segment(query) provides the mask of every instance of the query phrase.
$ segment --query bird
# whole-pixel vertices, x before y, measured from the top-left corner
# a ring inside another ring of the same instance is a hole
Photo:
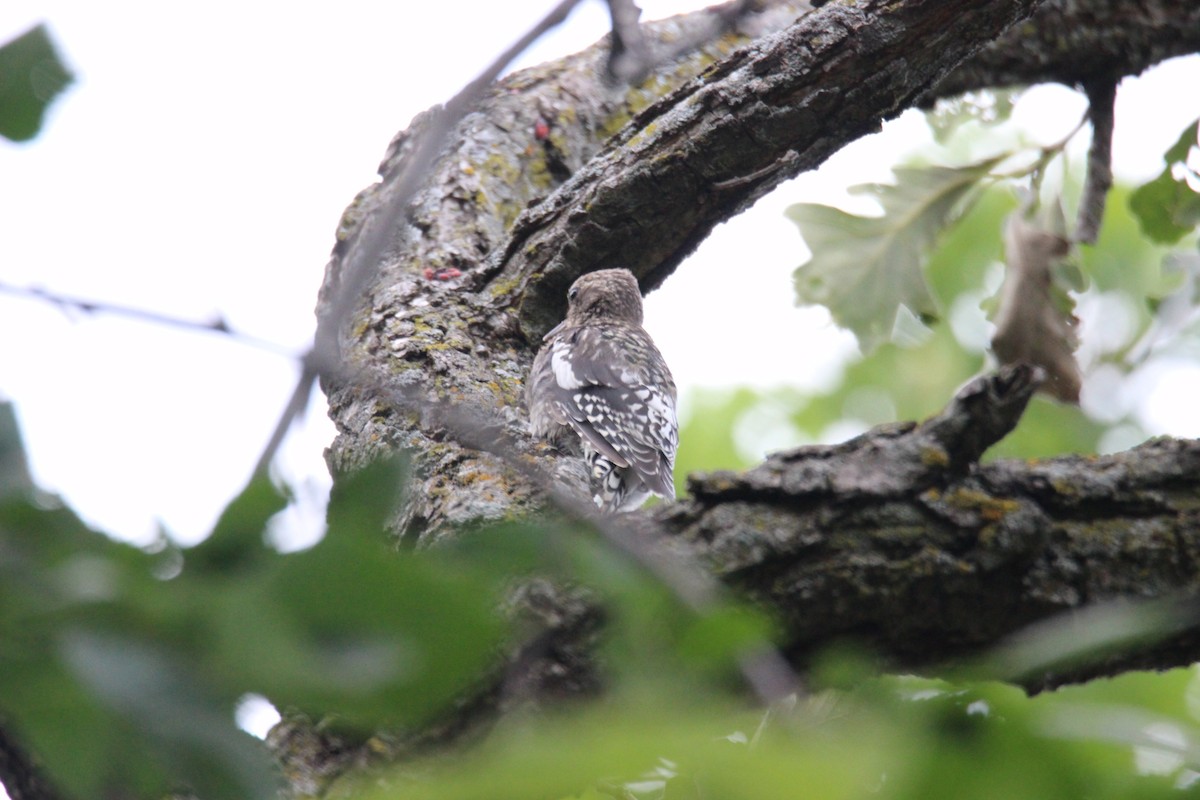
[[[605,514],[637,510],[652,493],[670,501],[675,498],[673,471],[678,439],[675,384],[664,358],[643,326],[642,296],[635,276],[626,268],[595,270],[576,279],[567,293],[568,307],[565,319],[545,335],[526,384],[526,400],[533,435],[559,445],[577,436],[588,471],[594,503]]]

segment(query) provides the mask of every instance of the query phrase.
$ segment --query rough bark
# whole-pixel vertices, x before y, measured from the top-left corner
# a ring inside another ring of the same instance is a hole
[[[850,639],[906,668],[930,667],[977,654],[1033,622],[1098,603],[1155,599],[1171,603],[1200,591],[1200,442],[1157,438],[1127,452],[1103,457],[1069,456],[1035,462],[1001,461],[980,465],[974,461],[1024,406],[1033,387],[1007,371],[972,384],[941,414],[920,425],[885,425],[842,445],[807,447],[771,455],[762,465],[742,474],[719,472],[690,478],[690,498],[654,514],[665,532],[731,584],[740,587],[778,616],[790,658],[799,663],[834,640]],[[1172,621],[1152,647],[1139,647],[1104,660],[1020,677],[1031,689],[1139,666],[1165,668],[1200,660],[1200,615]]]
[[[1096,54],[1085,32],[1095,26],[1114,73],[1137,72],[1152,59],[1200,48],[1196,8],[1190,2],[1160,3],[1133,18],[1105,3],[1048,3],[1029,23],[1010,24],[1036,4],[911,2],[828,5],[808,14],[804,3],[775,3],[683,57],[662,65],[639,86],[623,88],[605,79],[605,43],[567,59],[513,75],[459,128],[414,206],[410,226],[400,231],[360,312],[339,334],[348,359],[384,377],[369,384],[327,385],[332,415],[340,430],[330,455],[337,469],[363,463],[381,448],[406,445],[422,455],[423,479],[411,488],[411,504],[397,528],[414,540],[432,540],[458,523],[521,513],[536,504],[535,493],[495,459],[458,446],[436,423],[395,409],[378,390],[379,382],[428,388],[431,398],[490,408],[516,431],[522,426],[518,399],[537,337],[561,316],[565,288],[575,276],[594,267],[624,264],[640,275],[645,289],[659,284],[717,223],[741,211],[777,183],[808,168],[923,96],[1043,75],[1064,80],[1086,77],[1073,70]],[[378,184],[363,192],[346,214],[327,276],[324,298],[338,285],[341,258],[381,192]],[[695,14],[647,27],[647,39],[658,46],[708,30],[712,18]],[[397,137],[381,169],[385,186],[421,125]],[[570,464],[563,464],[564,480],[579,480]]]
[[[578,464],[528,440],[519,402],[539,336],[562,316],[566,287],[580,273],[604,266],[628,266],[649,290],[662,282],[714,226],[909,106],[963,90],[1044,80],[1078,83],[1097,74],[1130,75],[1165,57],[1200,50],[1200,11],[1193,0],[1126,4],[1109,0],[902,0],[809,6],[802,2],[771,2],[727,30],[699,13],[644,27],[651,49],[718,30],[696,49],[661,65],[635,87],[606,79],[607,45],[509,77],[458,127],[390,248],[357,313],[337,331],[346,360],[368,378],[325,383],[338,435],[328,454],[335,473],[367,462],[382,450],[405,446],[419,460],[395,533],[409,543],[432,545],[464,523],[521,515],[540,506],[541,492],[501,457],[462,445],[443,411],[449,405],[485,412],[519,457],[547,465],[569,486],[583,480]],[[840,446],[781,454],[742,477],[723,473],[693,478],[691,499],[659,508],[652,518],[677,547],[700,555],[713,572],[778,610],[787,623],[789,654],[799,660],[831,637],[852,634],[906,665],[928,664],[976,650],[1030,621],[1101,598],[1162,596],[1193,589],[1200,457],[1196,443],[1156,442],[1117,457],[976,466],[982,439],[950,414],[933,440],[928,426],[893,426]],[[343,259],[424,125],[421,117],[395,139],[381,167],[382,182],[361,193],[344,217],[321,297],[324,306],[338,287]],[[1181,638],[1162,665],[1197,656]],[[559,628],[570,650],[571,629]]]

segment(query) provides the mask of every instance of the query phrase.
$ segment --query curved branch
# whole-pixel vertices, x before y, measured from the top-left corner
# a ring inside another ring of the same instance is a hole
[[[845,144],[879,128],[882,120],[899,114],[959,64],[1037,8],[1041,0],[895,3],[882,1],[824,5],[777,34],[740,50],[644,111],[550,199],[522,215],[497,259],[500,280],[524,279],[529,282],[521,311],[522,331],[535,341],[562,316],[562,287],[579,274],[619,263],[642,275],[644,287],[654,288],[722,221],[742,211],[781,182],[818,165]]]
[[[642,27],[653,52],[682,41],[704,41],[700,49],[657,69],[638,87],[614,86],[606,79],[607,48],[602,44],[561,61],[510,76],[461,124],[415,198],[407,223],[390,232],[391,242],[367,297],[338,333],[349,359],[431,388],[430,397],[496,409],[517,438],[523,433],[520,398],[536,336],[559,319],[567,284],[584,269],[623,262],[653,287],[720,221],[740,211],[775,184],[848,142],[915,98],[1013,77],[1060,76],[1092,50],[1091,26],[1112,51],[1107,74],[1116,75],[1185,48],[1200,49],[1196,7],[1185,0],[1158,3],[1145,18],[1132,18],[1106,0],[1044,2],[1035,21],[1052,14],[1061,42],[1042,24],[1008,25],[1035,2],[949,4],[916,1],[826,5],[790,24],[809,4],[777,0],[748,16],[740,2]],[[415,540],[432,540],[462,522],[517,513],[539,502],[527,482],[493,458],[458,445],[437,422],[395,410],[369,386],[355,386],[353,380],[326,380],[332,416],[341,431],[329,453],[335,466],[349,469],[392,445],[408,446],[422,454],[422,471],[410,494],[415,500],[397,526]],[[413,153],[413,143],[428,122],[418,118],[411,132],[397,136],[380,170],[385,181],[365,191],[346,212],[325,286],[338,286],[348,245]],[[1009,32],[987,48],[981,45],[1008,26]]]

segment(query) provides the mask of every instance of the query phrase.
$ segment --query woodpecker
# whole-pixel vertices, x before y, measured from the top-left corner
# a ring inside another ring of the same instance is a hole
[[[525,388],[533,435],[560,444],[564,436],[577,436],[589,471],[594,502],[605,513],[636,510],[651,494],[674,500],[673,468],[678,439],[675,386],[666,362],[643,327],[642,297],[634,275],[627,269],[605,269],[581,276],[569,288],[567,318],[545,335]]]

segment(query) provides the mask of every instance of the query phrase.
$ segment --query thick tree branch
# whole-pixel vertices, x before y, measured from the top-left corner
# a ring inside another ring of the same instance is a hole
[[[1200,593],[1200,442],[1163,439],[1105,458],[1070,456],[1030,463],[1002,461],[963,470],[924,443],[941,420],[957,420],[961,432],[973,431],[974,422],[960,401],[932,421],[906,431],[884,426],[836,447],[809,447],[777,454],[746,474],[718,473],[692,478],[693,499],[657,513],[658,520],[715,570],[782,616],[792,660],[799,662],[840,637],[855,640],[906,667],[932,666],[989,647],[1032,622],[1098,602],[1120,599],[1173,598]],[[1035,675],[1027,680],[1034,687],[1140,666],[1166,668],[1200,659],[1200,618],[1193,618],[1164,643],[1081,669]]]
[[[921,103],[979,88],[1016,86],[1055,81],[1069,86],[1082,85],[1101,75],[1132,76],[1163,60],[1200,51],[1200,6],[1190,0],[1050,0],[1029,21],[1014,28],[949,75]]]
[[[786,30],[738,51],[642,113],[551,198],[521,216],[497,261],[500,280],[528,280],[520,316],[523,331],[534,340],[559,319],[564,286],[580,273],[615,264],[628,266],[643,277],[643,285],[653,288],[722,221],[740,212],[781,182],[823,162],[846,143],[879,128],[882,120],[899,114],[949,72],[1039,6],[1039,0],[948,3],[931,2],[831,4],[804,16]]]

